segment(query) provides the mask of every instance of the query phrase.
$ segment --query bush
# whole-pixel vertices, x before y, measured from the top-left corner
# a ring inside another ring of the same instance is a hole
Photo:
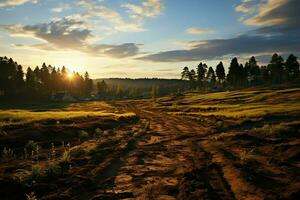
[[[262,128],[258,129],[258,131],[260,131],[263,135],[267,137],[270,136],[277,136],[284,137],[286,133],[288,133],[292,131],[291,128],[286,125],[285,125],[281,123],[280,124],[274,125],[270,125],[268,124],[263,126]]]
[[[217,121],[216,124],[216,126],[215,126],[217,130],[221,131],[225,130],[225,126],[223,121]]]
[[[79,133],[79,137],[83,139],[86,138],[90,137],[89,136],[88,132],[81,130]]]
[[[40,165],[38,164],[32,166],[31,178],[34,180],[39,179],[37,178],[41,177],[42,169]]]
[[[56,162],[52,161],[50,161],[47,165],[45,171],[48,177],[52,177],[56,176],[59,172],[59,167]]]
[[[7,136],[7,132],[6,132],[0,128],[0,136]]]
[[[15,155],[14,157],[14,153],[12,149],[8,148],[8,150],[5,146],[2,152],[2,160],[4,161],[8,161],[14,159]]]
[[[34,192],[29,193],[31,194],[26,194],[26,199],[29,200],[38,200],[34,193]]]
[[[29,140],[25,146],[27,152],[31,152],[36,150],[38,146],[38,144],[34,141],[33,140]]]
[[[71,154],[70,156],[70,151],[69,150],[65,150],[63,154],[62,155],[61,161],[64,163],[69,163],[70,162]]]

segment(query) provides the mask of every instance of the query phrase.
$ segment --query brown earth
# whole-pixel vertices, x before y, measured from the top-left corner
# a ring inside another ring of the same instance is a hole
[[[134,112],[140,120],[136,121],[125,122],[120,126],[113,122],[105,123],[93,119],[94,123],[87,125],[87,130],[92,130],[102,124],[102,130],[114,130],[96,138],[90,135],[88,139],[80,141],[69,139],[72,148],[79,147],[85,150],[91,148],[90,152],[78,151],[72,153],[71,160],[67,168],[60,163],[60,172],[51,177],[43,175],[37,180],[22,182],[12,178],[16,175],[18,169],[29,169],[33,162],[29,160],[13,160],[0,165],[1,176],[0,183],[0,199],[26,199],[24,195],[34,192],[39,199],[89,199],[93,200],[116,199],[159,199],[164,200],[180,199],[184,200],[193,199],[213,200],[248,199],[300,199],[300,155],[299,122],[290,125],[290,135],[286,138],[261,138],[250,132],[252,128],[264,126],[257,121],[256,126],[245,124],[226,132],[226,137],[222,137],[224,132],[214,130],[215,119],[207,117],[204,121],[210,125],[204,126],[199,122],[165,113],[162,109],[152,107],[150,101],[131,101],[129,102],[117,102],[113,104],[120,112],[127,111]],[[46,132],[69,133],[73,139],[72,129],[61,126],[59,129],[45,125]],[[24,127],[12,128],[13,133],[18,131]],[[46,159],[41,159],[40,164],[46,163]],[[62,152],[62,148],[57,148],[57,152]],[[40,132],[31,127],[31,131]],[[298,115],[292,119],[300,119]],[[45,144],[44,149],[50,148]],[[2,144],[6,141],[0,139]],[[118,132],[121,137],[116,137]],[[41,140],[41,144],[46,142]]]

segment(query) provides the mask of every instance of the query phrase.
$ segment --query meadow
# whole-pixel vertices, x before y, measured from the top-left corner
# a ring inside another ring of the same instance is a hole
[[[83,102],[79,103],[53,103],[46,105],[28,105],[15,108],[2,106],[0,113],[0,142],[1,150],[0,173],[0,189],[3,199],[90,199],[94,200],[101,199],[298,199],[300,190],[299,178],[300,168],[300,142],[299,138],[300,116],[300,88],[286,89],[280,88],[249,89],[219,92],[188,92],[166,96],[155,99]]]

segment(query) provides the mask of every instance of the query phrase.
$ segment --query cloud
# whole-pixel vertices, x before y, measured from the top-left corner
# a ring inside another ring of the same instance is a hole
[[[37,0],[1,0],[0,3],[0,8],[13,7],[22,5],[26,3],[36,3],[39,1]]]
[[[203,34],[207,34],[213,32],[212,30],[203,28],[193,27],[191,27],[187,29],[186,31],[187,32],[185,33],[198,35]]]
[[[138,54],[139,52],[139,47],[140,45],[133,43],[123,43],[125,44],[117,45],[106,45],[104,44],[92,46],[90,50],[91,52],[89,53],[95,52],[99,53],[99,52],[105,55],[116,58],[122,58],[134,56]]]
[[[80,21],[77,16],[72,17],[65,17],[60,19],[56,19],[48,23],[45,23],[33,25],[10,25],[0,26],[12,34],[16,36],[20,35],[35,38],[44,41],[41,43],[31,45],[17,44],[16,47],[23,48],[31,48],[45,50],[74,50],[83,52],[95,56],[107,56],[117,58],[123,58],[133,56],[139,53],[139,45],[132,43],[128,43],[116,45],[98,44],[92,44],[87,41],[93,37],[90,30],[88,26],[84,21]]]
[[[291,53],[300,53],[300,13],[298,8],[300,7],[300,0],[242,0],[240,4],[236,7],[236,11],[241,12],[246,15],[244,22],[247,25],[257,26],[257,28],[242,35],[227,39],[222,39],[200,40],[185,42],[181,42],[183,49],[167,51],[147,55],[137,58],[138,59],[157,62],[177,62],[186,61],[207,60],[220,59],[229,55],[253,55],[270,54],[276,52],[284,54]]]
[[[143,17],[154,17],[162,13],[164,7],[162,1],[163,0],[146,0],[141,3],[141,5],[131,4],[124,4],[123,7],[128,8],[130,13],[132,13],[132,17],[138,16]]]
[[[287,37],[280,35],[273,36],[253,35],[242,35],[238,37],[229,39],[224,39],[202,40],[198,41],[198,45],[194,40],[193,42],[195,45],[190,49],[177,50],[161,52],[144,56],[136,59],[157,62],[171,62],[194,61],[203,60],[222,59],[222,57],[229,55],[254,54],[263,53],[286,52],[295,51],[300,53],[300,39],[297,34]]]
[[[66,10],[70,9],[70,5],[68,4],[62,4],[59,6],[51,9],[51,12],[58,13],[60,13]]]
[[[262,0],[242,0],[241,3],[236,6],[235,9],[236,12],[240,12],[246,14],[253,14],[257,12],[259,8],[261,1]]]
[[[129,13],[129,19],[126,18],[119,13],[119,12],[101,4],[101,1],[85,0],[81,0],[76,4],[84,9],[84,14],[89,17],[94,19],[99,18],[105,20],[102,22],[109,22],[115,31],[126,32],[142,32],[147,30],[142,27],[146,18],[152,18],[158,15],[162,12],[163,8],[162,0],[148,0],[144,1],[140,4],[123,4],[122,7],[126,8],[127,13]]]
[[[253,16],[244,19],[244,23],[247,25],[257,26],[259,27],[255,32],[266,33],[282,33],[288,31],[297,30],[298,32],[300,25],[300,20],[299,22],[300,14],[299,10],[300,6],[300,0],[261,0],[259,4],[259,8],[257,9],[257,13]]]
[[[86,15],[90,17],[99,17],[103,19],[104,19],[112,24],[114,29],[118,31],[125,32],[140,32],[146,30],[142,28],[141,27],[141,26],[143,22],[141,21],[136,20],[133,22],[129,23],[124,21],[123,17],[117,12],[111,9],[101,5],[95,5],[94,7],[90,8],[86,11]]]

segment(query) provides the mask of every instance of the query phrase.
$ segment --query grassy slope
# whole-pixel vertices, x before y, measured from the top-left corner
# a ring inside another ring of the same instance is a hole
[[[6,134],[0,134],[0,145],[14,148],[16,156],[1,160],[0,165],[0,192],[11,195],[16,194],[16,198],[9,196],[3,199],[24,199],[24,194],[33,191],[40,197],[44,196],[50,199],[68,198],[81,199],[88,199],[96,194],[106,195],[111,200],[119,195],[109,191],[117,187],[117,174],[136,177],[122,185],[120,193],[130,198],[137,193],[126,193],[126,189],[137,186],[141,193],[145,193],[140,185],[147,187],[141,180],[149,180],[155,176],[161,177],[164,173],[158,169],[162,168],[166,170],[165,176],[178,180],[173,171],[180,177],[182,172],[186,178],[178,179],[179,187],[175,184],[172,190],[166,190],[167,194],[179,198],[183,191],[187,196],[182,199],[197,198],[204,194],[203,199],[212,199],[205,197],[207,190],[221,198],[225,190],[230,193],[227,197],[233,196],[237,199],[298,199],[300,190],[300,147],[299,131],[300,127],[300,88],[277,90],[244,90],[202,94],[197,92],[188,93],[181,97],[161,97],[153,107],[152,101],[130,101],[111,104],[100,102],[79,103],[61,106],[31,107],[24,109],[13,109],[1,110],[0,119]],[[24,158],[23,149],[28,140],[35,140],[42,148],[39,153]],[[188,164],[189,160],[196,165],[202,166],[204,171],[197,170],[192,167],[180,168],[180,165]],[[136,115],[131,112],[136,112],[142,120],[127,123],[127,118],[131,119]],[[171,186],[160,183],[156,192],[160,193]],[[185,161],[177,163],[177,154]],[[62,145],[70,142],[71,149]],[[63,171],[66,163],[70,169]],[[169,162],[165,163],[160,158],[166,158]],[[43,188],[43,183],[47,183],[47,187]],[[53,142],[56,148],[50,147]],[[140,154],[140,160],[135,157]],[[36,167],[41,168],[38,173]],[[70,155],[63,153],[67,151]]]
[[[284,115],[296,114],[300,112],[300,88],[295,89],[289,89],[276,91],[272,90],[264,90],[258,91],[254,90],[246,91],[233,91],[214,93],[203,94],[191,93],[186,94],[179,102],[175,101],[168,101],[168,99],[162,99],[162,108],[168,109],[171,114],[191,116],[211,116],[209,115],[224,117],[231,117],[235,118],[248,117],[252,118],[266,116],[264,115],[269,115],[286,114]],[[164,107],[164,103],[165,101],[173,107]]]
[[[300,141],[299,137],[300,123],[300,88],[295,89],[273,90],[268,89],[262,90],[248,90],[201,94],[197,93],[188,93],[178,99],[168,97],[161,99],[158,103],[158,108],[164,110],[173,115],[187,118],[211,129],[209,138],[198,144],[205,148],[212,156],[212,161],[222,168],[225,178],[228,182],[237,199],[294,199],[299,197],[300,185],[299,179],[300,175]]]

